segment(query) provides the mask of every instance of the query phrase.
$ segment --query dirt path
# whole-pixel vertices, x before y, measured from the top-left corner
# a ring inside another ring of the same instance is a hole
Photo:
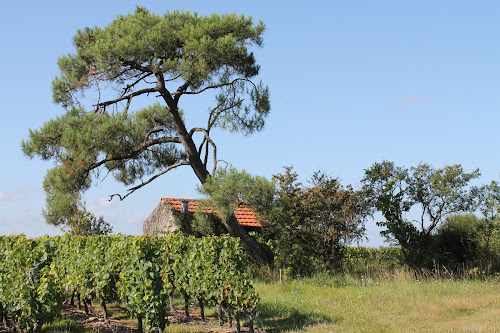
[[[79,323],[86,328],[90,328],[97,331],[105,333],[121,333],[138,332],[136,327],[130,326],[118,320],[110,319],[106,320],[103,318],[85,314],[84,310],[80,310],[76,307],[68,305],[63,305],[62,315],[75,321]]]
[[[64,305],[62,313],[64,317],[70,318],[79,323],[83,326],[99,332],[108,333],[127,333],[131,332],[138,333],[136,326],[127,325],[127,324],[119,320],[112,319],[106,320],[103,318],[90,315],[86,315],[84,311],[72,306]],[[211,317],[207,317],[205,322],[203,322],[198,314],[192,313],[188,319],[183,316],[183,311],[176,311],[167,317],[170,323],[171,324],[180,325],[192,328],[198,328],[199,332],[216,333],[235,333],[237,332],[236,328],[220,327],[218,325],[218,319]],[[256,333],[265,333],[265,331],[257,328],[253,331]],[[240,332],[249,332],[247,328],[242,328]],[[165,331],[168,332],[168,325]]]

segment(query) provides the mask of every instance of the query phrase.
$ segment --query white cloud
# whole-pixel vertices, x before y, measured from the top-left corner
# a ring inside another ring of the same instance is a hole
[[[60,228],[58,227],[47,224],[41,215],[28,211],[18,213],[14,216],[0,216],[0,221],[1,233],[2,235],[17,234],[23,233],[28,237],[39,237],[45,235],[53,236],[62,234]]]
[[[97,206],[100,208],[110,208],[115,206],[118,204],[118,200],[114,200],[110,201],[109,198],[110,197],[99,197],[97,200]]]
[[[142,224],[145,219],[149,216],[149,213],[141,212],[135,212],[127,211],[126,214],[126,223],[130,225],[131,224]]]
[[[412,107],[424,104],[428,103],[427,102],[425,99],[418,95],[414,94],[408,94],[403,101],[402,100],[401,106],[406,107]]]
[[[109,201],[107,197],[98,197],[97,199],[93,200],[93,204],[85,204],[85,208],[89,211],[96,215],[104,215],[106,210],[111,209],[117,206],[118,202],[117,200]]]
[[[0,201],[16,201],[21,200],[33,193],[38,193],[42,192],[42,189],[40,188],[27,187],[23,187],[9,193],[4,191],[0,191]]]

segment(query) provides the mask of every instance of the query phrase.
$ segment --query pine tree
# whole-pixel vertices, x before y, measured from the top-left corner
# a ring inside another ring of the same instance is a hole
[[[182,166],[190,166],[202,184],[210,177],[209,165],[214,172],[217,166],[216,146],[210,135],[214,128],[249,134],[261,130],[270,108],[268,87],[253,81],[260,71],[250,47],[262,45],[263,22],[254,25],[251,18],[234,14],[201,16],[187,12],[166,12],[163,16],[151,13],[143,7],[137,7],[133,14],[118,17],[104,28],[95,27],[79,30],[74,37],[75,53],[59,58],[60,75],[53,80],[53,100],[66,109],[66,113],[45,123],[39,130],[30,130],[29,139],[22,143],[23,152],[30,157],[37,155],[43,159],[57,161],[57,166],[48,171],[44,184],[47,195],[46,217],[50,224],[64,224],[77,209],[83,193],[103,171],[112,173],[117,180],[130,187],[127,194],[112,194],[121,200],[172,169]],[[189,117],[190,111],[182,112],[180,103],[185,95],[213,95],[215,102],[207,111],[206,126],[187,129],[184,117]],[[246,249],[259,264],[270,264],[270,259],[259,246],[239,225],[233,215],[222,222],[232,235],[241,238]],[[133,107],[149,100],[148,106],[140,109]],[[83,106],[90,101],[90,109]]]

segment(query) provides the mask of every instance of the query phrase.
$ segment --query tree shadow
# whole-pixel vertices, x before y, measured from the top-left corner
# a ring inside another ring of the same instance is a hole
[[[257,326],[264,328],[268,333],[279,332],[302,329],[302,328],[319,324],[330,324],[340,322],[341,318],[326,315],[319,313],[311,313],[303,312],[295,308],[283,306],[284,305],[273,306],[266,304],[260,304],[257,317]]]

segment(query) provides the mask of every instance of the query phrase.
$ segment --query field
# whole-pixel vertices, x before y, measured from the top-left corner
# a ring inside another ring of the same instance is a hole
[[[342,278],[338,279],[326,278],[318,278],[307,280],[301,280],[283,284],[258,284],[257,289],[262,298],[262,312],[259,317],[258,325],[265,328],[269,332],[292,331],[303,332],[500,332],[500,282],[491,280],[461,280],[457,281],[441,279],[430,281],[417,281],[403,274],[391,281],[380,281]]]
[[[256,320],[256,327],[267,332],[500,332],[500,278],[469,279],[429,278],[418,280],[407,271],[402,270],[390,276],[379,278],[353,277],[348,275],[335,277],[321,276],[308,279],[300,279],[281,283],[273,282],[257,282],[255,286],[261,298],[261,305]],[[219,325],[213,320],[206,324],[172,324],[166,328],[165,332],[216,332]],[[78,322],[71,323],[61,320],[65,324],[45,326],[44,332],[59,332],[68,331],[65,327],[70,327],[70,331],[81,332],[91,332],[97,329],[82,329]],[[215,313],[214,309],[207,309],[207,314],[212,317]],[[123,314],[117,310],[114,316],[123,318]],[[221,332],[229,332],[224,328]],[[194,313],[197,309],[193,306]]]

